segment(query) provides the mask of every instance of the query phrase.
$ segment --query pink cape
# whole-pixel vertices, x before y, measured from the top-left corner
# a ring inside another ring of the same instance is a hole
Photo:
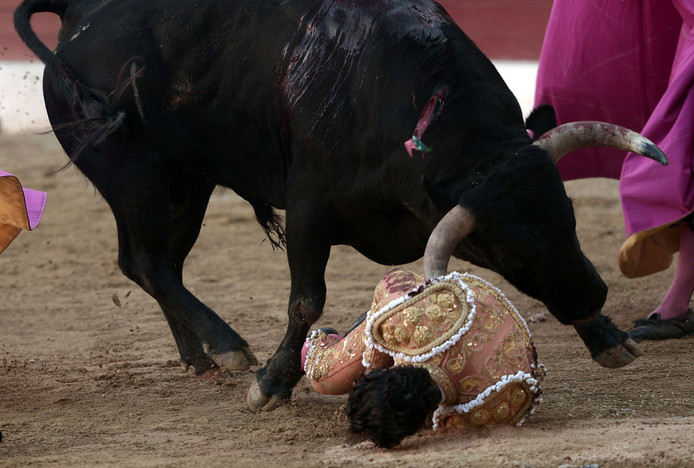
[[[0,254],[12,242],[22,229],[30,230],[35,228],[40,221],[45,207],[47,193],[30,189],[23,188],[18,178],[7,172],[0,170]]]
[[[645,0],[636,2],[607,0],[581,1],[556,0],[553,5],[539,64],[535,104],[552,103],[557,113],[558,123],[579,120],[600,120],[622,125],[640,132],[659,146],[671,162],[665,167],[638,155],[605,149],[581,150],[566,156],[558,165],[564,180],[592,177],[619,178],[627,240],[620,253],[620,268],[629,277],[646,275],[666,268],[679,245],[679,230],[669,227],[694,211],[694,187],[692,175],[694,130],[694,0]]]

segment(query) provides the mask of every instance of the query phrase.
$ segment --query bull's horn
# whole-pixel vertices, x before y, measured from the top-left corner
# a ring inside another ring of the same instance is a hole
[[[621,126],[602,122],[591,121],[573,122],[561,125],[550,130],[537,139],[534,144],[546,149],[556,164],[567,153],[587,146],[602,146],[611,147],[640,154],[649,158],[663,165],[668,165],[668,160],[664,153],[652,142],[638,133]]]
[[[453,252],[458,245],[475,227],[475,221],[471,212],[467,209],[457,204],[441,219],[434,229],[429,239],[425,250],[424,259],[424,272],[427,279],[433,278],[447,274],[447,269],[450,258]]]

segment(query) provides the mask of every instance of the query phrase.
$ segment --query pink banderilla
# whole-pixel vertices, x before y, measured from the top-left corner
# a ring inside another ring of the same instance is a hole
[[[443,109],[444,100],[446,92],[445,89],[441,89],[431,97],[425,106],[418,121],[412,138],[407,140],[404,145],[410,157],[413,156],[412,151],[417,150],[422,152],[422,157],[424,157],[424,153],[432,151],[431,149],[422,142],[422,137],[428,126]]]

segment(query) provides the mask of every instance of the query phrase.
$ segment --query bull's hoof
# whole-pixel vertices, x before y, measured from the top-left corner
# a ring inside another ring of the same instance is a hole
[[[247,403],[250,410],[255,413],[262,411],[272,411],[285,402],[286,400],[281,398],[276,395],[269,397],[263,394],[257,381],[258,380],[254,380],[249,389],[247,396]]]
[[[593,359],[600,365],[607,368],[617,368],[625,366],[634,361],[637,357],[641,356],[643,352],[638,344],[629,338],[622,343],[622,345],[606,349],[596,355]]]
[[[205,380],[216,379],[224,376],[227,372],[219,367],[211,360],[207,359],[203,361],[203,365],[199,363],[199,369],[191,366],[189,362],[184,359],[181,359],[180,364],[183,373],[187,373],[190,368],[193,367],[195,375],[198,379]]]
[[[199,377],[201,376],[210,375],[220,371],[219,366],[211,359],[207,355],[201,354],[203,355],[198,355],[193,359],[180,358],[181,371],[184,373],[188,372],[192,368],[193,368],[195,375]]]
[[[233,351],[229,351],[213,354],[211,356],[214,361],[220,368],[231,371],[231,370],[244,371],[249,369],[253,365],[258,365],[258,360],[248,347],[245,347],[240,350]]]
[[[226,377],[228,373],[224,369],[218,368],[213,368],[198,374],[196,374],[196,377],[201,380],[211,380],[222,379]]]

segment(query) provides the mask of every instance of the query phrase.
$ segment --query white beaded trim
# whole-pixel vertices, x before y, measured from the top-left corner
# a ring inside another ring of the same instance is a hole
[[[456,412],[459,414],[464,413],[468,413],[475,408],[481,406],[487,397],[493,393],[501,391],[505,386],[514,382],[525,383],[529,386],[529,390],[537,396],[534,399],[531,407],[524,417],[515,424],[519,427],[528,417],[534,413],[535,406],[541,402],[541,393],[538,386],[539,381],[530,374],[519,371],[518,373],[510,375],[502,376],[499,382],[487,388],[474,399],[467,403],[457,405],[441,406],[434,412],[433,419],[433,427],[435,431],[439,426],[439,421],[442,416]],[[544,370],[544,365],[539,366]]]
[[[318,329],[313,331],[312,331],[305,341],[307,346],[307,350],[306,357],[304,364],[304,371],[306,375],[309,379],[313,380],[313,373],[316,367],[316,363],[308,364],[313,361],[313,356],[319,347],[326,348],[327,346],[321,341],[316,340],[322,332]]]
[[[463,281],[464,276],[472,277],[493,287],[485,281],[471,275],[453,272],[447,275],[431,279],[399,298],[395,299],[378,311],[372,314],[369,312],[367,315],[367,323],[365,329],[366,338],[365,343],[367,348],[376,349],[393,357],[394,359],[406,362],[423,362],[428,360],[434,356],[445,351],[458,342],[461,337],[471,328],[476,312],[476,306],[474,300],[474,295],[467,284]],[[440,345],[435,347],[428,353],[415,356],[410,356],[401,352],[395,353],[374,342],[372,334],[373,322],[382,315],[422,292],[425,287],[431,284],[439,283],[445,281],[453,281],[457,283],[466,294],[466,301],[469,307],[469,312],[464,325],[448,340]],[[365,357],[362,360],[363,365],[368,368],[370,364]],[[502,292],[496,291],[503,296]]]
[[[539,381],[543,379],[546,375],[547,371],[545,366],[540,363],[536,368],[535,364],[531,364],[531,368],[536,378],[535,391],[535,397],[532,402],[530,407],[526,413],[516,424],[516,426],[520,426],[530,417],[534,414],[536,408],[542,401],[542,391],[539,387]]]

